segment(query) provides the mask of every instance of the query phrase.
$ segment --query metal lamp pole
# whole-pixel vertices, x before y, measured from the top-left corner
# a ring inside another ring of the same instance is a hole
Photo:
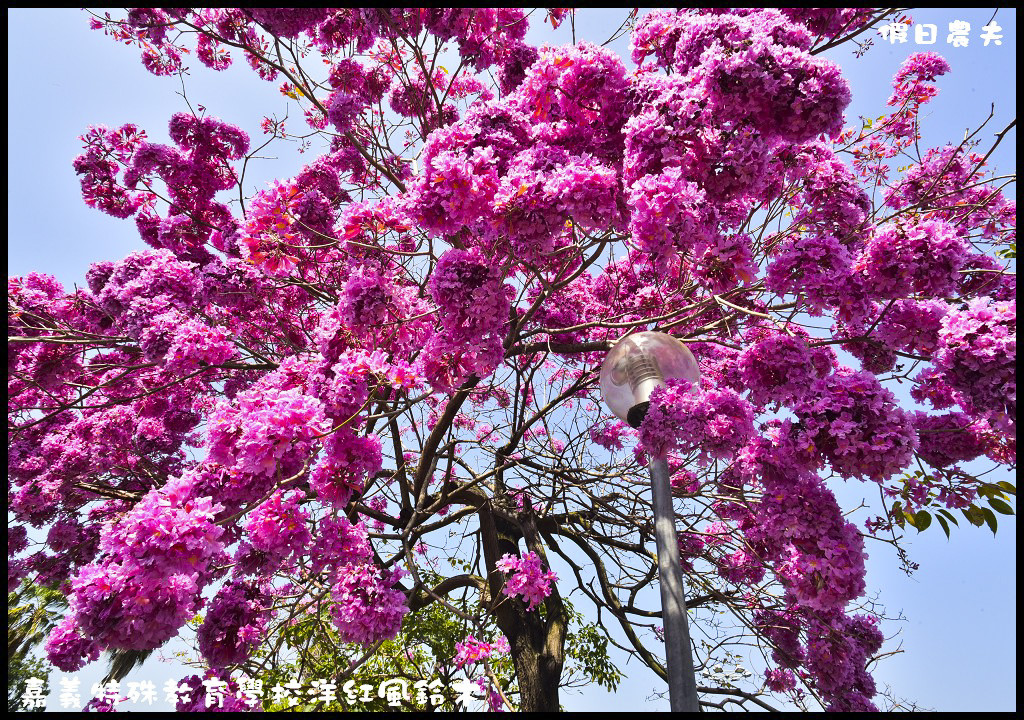
[[[652,487],[656,542],[666,649],[666,659],[671,711],[676,712],[699,712],[699,702],[692,659],[680,559],[667,461],[663,456],[652,459],[649,466]],[[647,411],[651,391],[670,378],[683,378],[696,383],[700,375],[695,358],[678,339],[662,333],[645,332],[624,337],[609,353],[601,368],[601,386],[604,399],[615,414],[633,427],[639,427]]]
[[[690,649],[690,641],[679,550],[674,520],[674,514],[667,462],[662,456],[651,460],[649,465],[653,494],[656,539],[666,650],[666,661],[670,695],[670,707],[673,712],[699,712],[699,707],[694,669]]]

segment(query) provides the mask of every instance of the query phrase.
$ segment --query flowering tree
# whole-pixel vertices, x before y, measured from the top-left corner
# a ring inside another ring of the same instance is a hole
[[[90,128],[75,164],[87,205],[135,223],[149,250],[91,266],[85,288],[69,293],[51,277],[35,273],[9,280],[9,504],[14,517],[8,582],[62,583],[70,609],[45,643],[51,662],[68,671],[113,652],[148,652],[194,623],[205,673],[181,708],[203,710],[209,677],[240,693],[266,669],[287,667],[286,677],[338,685],[381,663],[424,685],[405,703],[444,707],[428,680],[480,666],[483,694],[495,706],[556,710],[567,658],[579,660],[586,678],[615,685],[605,650],[613,624],[625,650],[664,677],[655,644],[660,613],[643,592],[655,575],[645,468],[651,454],[669,458],[694,625],[707,627],[717,649],[696,654],[702,666],[727,642],[755,643],[767,663],[761,693],[727,684],[702,688],[706,697],[768,705],[770,692],[837,710],[872,709],[875,685],[865,667],[884,642],[864,595],[864,538],[956,522],[953,509],[978,526],[1012,510],[1013,485],[983,480],[989,467],[1015,464],[1015,213],[974,134],[958,144],[921,150],[918,113],[949,66],[935,53],[914,54],[895,76],[888,113],[870,126],[843,129],[849,87],[822,50],[856,39],[889,13],[883,9],[658,11],[626,22],[635,72],[610,50],[588,43],[538,49],[523,42],[529,18],[519,9],[135,9],[124,18],[96,17],[93,27],[140,49],[145,66],[158,75],[179,73],[189,52],[216,71],[240,57],[302,108],[308,129],[297,135],[275,117],[264,120],[267,142],[322,141],[323,150],[298,173],[246,198],[240,177],[256,150],[245,132],[199,110],[170,118],[171,145],[153,144],[139,127]],[[672,382],[652,395],[650,412],[637,430],[608,419],[597,392],[597,370],[611,344],[630,332],[656,329],[680,337],[699,359],[702,383]],[[876,482],[886,506],[862,528],[847,521],[826,480]],[[589,604],[599,623],[584,626],[569,600]],[[26,525],[46,530],[45,548],[30,542]],[[891,390],[909,384],[916,408]],[[568,13],[551,8],[544,19],[557,26]]]

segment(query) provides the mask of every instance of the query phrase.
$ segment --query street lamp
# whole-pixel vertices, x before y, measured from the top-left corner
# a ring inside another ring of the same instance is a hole
[[[678,545],[667,462],[664,456],[652,457],[649,466],[653,495],[656,540],[666,644],[666,658],[671,710],[675,712],[699,712],[699,707],[690,644]],[[601,368],[600,382],[603,399],[615,415],[633,427],[639,427],[647,412],[651,392],[669,379],[685,379],[695,384],[699,379],[699,368],[693,355],[679,340],[667,334],[655,332],[641,332],[624,337],[610,350]]]

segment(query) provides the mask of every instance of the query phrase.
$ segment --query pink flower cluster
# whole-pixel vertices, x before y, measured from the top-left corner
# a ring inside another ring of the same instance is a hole
[[[238,128],[213,117],[199,117],[186,113],[176,113],[169,122],[169,135],[178,147],[144,142],[135,152],[125,172],[124,184],[133,190],[141,184],[148,190],[156,177],[164,183],[171,203],[168,217],[161,219],[151,212],[140,213],[136,220],[141,235],[146,242],[158,248],[167,248],[180,257],[202,263],[208,262],[213,256],[203,246],[215,230],[220,233],[229,232],[237,225],[228,207],[213,200],[216,193],[236,186],[238,177],[230,161],[240,159],[249,148],[249,137]]]
[[[81,376],[83,365],[81,355],[77,350],[50,343],[10,343],[8,354],[8,391],[10,412],[14,415],[28,415],[22,408],[45,408],[52,402],[67,402],[75,395],[68,383]],[[60,283],[53,276],[31,273],[24,277],[13,277],[8,279],[8,337],[38,337],[49,334],[40,327],[43,318],[52,318],[58,322],[73,323],[82,319],[76,308],[84,292],[79,290],[78,297],[66,295]]]
[[[999,301],[1016,299],[1016,274],[1010,271],[1007,261],[1002,262],[982,253],[970,253],[961,271],[958,293],[963,300],[985,295]]]
[[[211,34],[215,33],[232,45],[242,46],[247,61],[264,80],[273,81],[279,71],[258,55],[268,52],[266,41],[259,36],[266,30],[281,38],[297,38],[302,35],[330,56],[354,46],[357,53],[366,53],[378,38],[388,41],[405,36],[414,37],[425,30],[441,41],[455,40],[462,59],[479,72],[498,62],[503,65],[513,61],[517,51],[524,47],[522,40],[529,23],[518,8],[393,8],[385,9],[333,8],[229,8],[164,10],[152,8],[134,8],[123,23],[116,20],[93,20],[91,26],[129,44],[138,44],[143,50],[142,61],[151,72],[162,75],[174,73],[181,67],[181,55],[190,51],[168,38],[168,30],[178,20],[188,22],[190,27],[202,27],[207,31],[199,34],[196,54],[204,64],[215,70],[223,70],[231,64],[231,56]],[[357,84],[348,85],[366,102],[377,102],[382,91],[373,92]]]
[[[283,391],[267,387],[255,387],[238,395],[233,402],[222,401],[210,412],[208,436],[210,459],[226,466],[234,473],[254,481],[254,495],[258,496],[267,480],[293,475],[303,467],[320,435],[327,431],[321,402],[303,393],[297,388]]]
[[[90,127],[87,133],[80,138],[85,146],[85,152],[74,160],[75,173],[81,176],[81,186],[83,198],[88,206],[94,207],[115,217],[126,218],[136,213],[145,204],[145,196],[140,193],[133,193],[118,181],[118,175],[128,164],[132,155],[144,141],[146,134],[134,125],[126,124],[114,131],[101,127]]]
[[[427,317],[430,309],[427,303],[415,297],[416,291],[392,278],[373,272],[367,273],[354,269],[342,284],[344,293],[338,304],[320,316],[319,323],[314,332],[314,346],[329,364],[340,362],[346,363],[342,367],[333,369],[334,374],[341,372],[349,363],[344,356],[348,351],[355,351],[360,358],[378,353],[382,355],[408,356],[414,348],[421,348],[432,329]],[[381,316],[381,322],[359,323],[361,316]],[[393,364],[408,371],[409,364],[398,361]],[[383,367],[389,363],[377,362],[378,366]]]
[[[917,439],[909,414],[898,406],[892,393],[884,389],[872,373],[841,367],[833,374],[815,381],[806,397],[792,408],[799,421],[793,428],[794,443],[799,451],[822,456],[829,461],[834,471],[846,478],[863,477],[882,482],[908,465],[917,446]]]
[[[343,516],[334,517],[328,516],[319,522],[315,537],[310,548],[310,561],[312,573],[321,573],[330,568],[364,562],[373,556],[365,527],[361,524],[353,524]]]
[[[757,553],[750,550],[742,548],[723,556],[717,562],[719,575],[728,582],[738,585],[757,584],[763,580],[766,569],[765,564]]]
[[[335,604],[330,612],[343,641],[368,645],[381,639],[391,639],[400,630],[403,617],[408,612],[405,597],[401,591],[393,587],[404,572],[399,569],[384,571],[367,562],[356,564],[347,564],[335,568],[331,593]]]
[[[110,34],[113,38],[126,44],[137,44],[142,50],[142,62],[148,71],[157,76],[171,75],[182,69],[181,55],[188,52],[167,39],[167,27],[172,21],[172,17],[158,8],[132,8],[122,22],[101,21],[95,18],[90,20],[91,29],[103,29],[105,34]]]
[[[845,520],[832,492],[814,474],[787,468],[784,474],[777,469],[762,473],[764,493],[755,513],[756,529],[746,533],[755,542],[762,542],[775,563],[775,575],[786,589],[788,598],[800,606],[819,610],[842,609],[847,603],[864,593],[865,554],[861,535],[853,524]]]
[[[727,388],[713,388],[706,390],[683,379],[673,379],[652,392],[649,410],[639,429],[640,442],[649,453],[658,456],[674,449],[682,453],[699,452],[702,464],[710,458],[729,458],[754,435],[754,416],[752,406],[734,391]]]
[[[137,362],[137,356],[120,349],[92,354],[79,369],[71,382],[90,382],[108,389],[85,404],[80,413],[61,412],[45,423],[32,423],[10,443],[8,472],[11,480],[10,506],[16,517],[37,524],[50,523],[58,513],[84,519],[83,506],[94,498],[75,489],[76,483],[89,483],[97,479],[141,498],[152,486],[151,477],[168,477],[183,473],[182,444],[201,417],[192,404],[204,388],[200,380],[181,378],[177,373],[150,367],[126,377],[120,365]],[[106,508],[107,514],[94,516],[88,525],[98,529],[98,522],[123,513],[130,505],[121,500],[109,500],[95,509]],[[82,564],[92,559],[88,552],[81,554],[60,554],[58,562],[68,569],[72,563]],[[61,405],[60,397],[43,392],[43,409]],[[11,403],[23,402],[27,395],[14,384]],[[11,419],[26,422],[12,407]],[[49,580],[61,580],[61,575],[46,571]],[[82,550],[91,550],[95,544],[86,544]],[[152,392],[153,387],[166,388],[161,392]],[[52,370],[62,372],[59,365]]]
[[[485,377],[495,369],[504,355],[503,341],[511,304],[511,287],[503,284],[495,268],[487,264],[479,251],[451,249],[440,258],[427,285],[432,301],[439,307],[442,330],[431,338],[424,349],[422,364],[424,374],[435,388],[449,390],[457,386],[470,374]]]
[[[889,136],[893,138],[900,144],[912,142],[920,137],[918,126],[918,114],[921,106],[937,95],[938,90],[932,83],[939,76],[949,72],[950,67],[946,60],[936,53],[925,52],[912,54],[901,65],[893,79],[893,92],[887,104],[898,109],[883,122]]]
[[[736,523],[744,538],[739,548],[729,555],[716,559],[714,551],[708,556],[719,565],[719,573],[732,583],[742,584],[760,581],[769,566],[773,569],[775,578],[784,586],[786,602],[802,608],[825,612],[839,611],[863,593],[866,556],[858,529],[846,520],[833,494],[812,469],[794,444],[788,430],[788,423],[775,420],[766,425],[766,434],[752,440],[720,477],[718,490],[724,498],[715,504],[719,515]],[[729,546],[727,527],[708,527],[706,534],[708,547]],[[725,498],[749,497],[750,492],[760,492],[759,502],[729,502]]]
[[[297,206],[302,193],[292,184],[275,181],[269,188],[258,193],[250,202],[249,211],[238,242],[238,248],[242,258],[271,275],[288,275],[301,260],[296,254],[300,252],[297,246],[301,244],[296,215]]]
[[[914,423],[919,439],[917,454],[933,467],[940,468],[973,460],[985,452],[986,446],[982,436],[985,429],[980,423],[973,423],[968,416],[956,412],[934,415],[919,412],[915,414]]]
[[[502,593],[510,597],[522,597],[524,601],[529,602],[527,609],[532,610],[551,594],[551,581],[557,581],[557,575],[552,571],[543,572],[540,557],[536,552],[530,551],[518,557],[508,554],[504,555],[495,565],[498,570],[505,573],[514,573],[507,579]]]
[[[211,503],[209,497],[193,497],[189,478],[173,479],[161,489],[151,491],[118,521],[112,524],[101,537],[99,560],[82,568],[71,581],[70,613],[51,635],[48,652],[55,665],[70,670],[79,669],[83,660],[94,656],[97,648],[149,649],[157,647],[173,636],[200,606],[200,591],[212,578],[215,564],[225,561],[222,529],[213,523],[213,516],[221,507]]]
[[[808,392],[815,381],[831,372],[835,365],[834,355],[826,348],[810,348],[805,338],[778,333],[762,333],[760,338],[752,342],[737,358],[737,367],[742,385],[750,391],[749,400],[759,406],[774,403],[790,404],[800,399]]]
[[[581,42],[574,45],[556,48],[542,47],[536,60],[526,72],[523,82],[509,98],[510,104],[527,114],[534,125],[533,136],[543,146],[561,146],[572,155],[591,154],[599,161],[620,157],[622,140],[618,132],[625,118],[628,89],[627,71],[623,62],[614,52],[587,42]],[[598,192],[589,199],[584,185],[577,184],[575,193],[562,198],[563,207],[569,210],[580,200],[609,199],[606,187],[595,188]],[[611,208],[598,210],[602,213],[615,213]]]
[[[863,370],[877,374],[889,372],[896,366],[899,352],[929,356],[937,349],[939,332],[942,319],[951,308],[946,301],[936,299],[920,300],[905,298],[884,303],[869,303],[862,306],[863,317],[852,317],[849,323],[837,322],[834,331],[836,338],[846,337],[851,341],[842,344],[842,348],[861,360]]]
[[[827,307],[837,305],[852,271],[853,259],[850,252],[839,239],[830,235],[793,235],[780,242],[768,267],[765,283],[768,288],[779,295],[802,293],[810,303],[812,311],[821,312]]]
[[[693,273],[694,277],[713,293],[721,293],[745,283],[751,282],[758,272],[757,264],[753,260],[751,249],[751,237],[742,233],[727,235],[719,235],[711,242],[699,248],[699,254],[695,254]]]
[[[783,605],[756,613],[755,626],[775,649],[767,687],[783,693],[806,681],[832,710],[870,710],[875,685],[864,669],[882,638],[869,619],[843,614],[864,589],[864,542],[817,473],[827,462],[836,475],[886,481],[917,456],[949,479],[980,454],[1008,463],[1015,450],[1015,285],[1011,265],[971,249],[997,247],[1015,238],[1015,207],[982,176],[983,158],[955,146],[929,151],[896,182],[888,182],[889,162],[918,138],[918,112],[949,65],[932,53],[912,55],[893,79],[892,114],[851,143],[854,173],[824,140],[839,131],[849,92],[836,67],[816,53],[832,39],[857,31],[873,14],[864,8],[660,10],[638,21],[632,40],[635,73],[609,50],[586,43],[538,50],[524,43],[527,16],[516,8],[133,8],[124,22],[96,20],[94,26],[142,50],[145,66],[162,75],[182,68],[183,38],[196,36],[199,60],[218,71],[231,64],[231,46],[265,79],[274,79],[267,33],[322,51],[330,67],[307,118],[314,128],[332,130],[328,153],[247,201],[243,218],[215,198],[239,183],[235,164],[250,151],[242,130],[205,114],[177,113],[170,121],[171,145],[150,143],[136,126],[89,129],[75,167],[86,203],[119,218],[133,217],[149,251],[91,267],[87,290],[65,293],[55,279],[35,274],[9,282],[9,358],[11,510],[18,524],[52,525],[43,550],[11,560],[8,579],[66,583],[72,610],[50,635],[46,650],[56,666],[72,672],[107,648],[151,649],[168,640],[203,606],[202,590],[224,575],[234,546],[233,574],[212,600],[199,631],[199,649],[214,668],[244,662],[263,639],[273,612],[272,574],[308,569],[330,591],[330,612],[343,641],[367,644],[396,635],[408,610],[394,559],[381,568],[358,511],[399,517],[389,455],[408,472],[423,448],[399,447],[411,434],[382,419],[411,400],[429,427],[445,416],[445,395],[474,377],[482,381],[451,426],[452,463],[463,440],[497,446],[507,439],[562,454],[562,439],[538,429],[519,431],[487,413],[537,404],[542,388],[485,386],[499,365],[525,369],[536,357],[509,344],[600,346],[616,328],[672,317],[673,330],[699,340],[703,387],[676,380],[654,392],[635,456],[669,455],[675,489],[694,494],[711,482],[678,465],[690,454],[723,460],[712,527],[678,537],[684,564],[710,562],[728,582],[749,587],[771,573],[784,590]],[[505,594],[533,610],[551,594],[556,576],[529,552],[500,558]],[[454,41],[465,69],[495,69],[501,96],[472,74],[410,65],[406,39]],[[917,376],[913,395],[947,414],[906,413],[876,378],[909,354],[934,363]],[[365,134],[389,131],[375,110],[385,103],[424,143],[418,170],[406,151],[365,152]],[[800,312],[830,316],[832,335],[819,346],[801,331],[783,333],[742,312],[774,313],[792,298]],[[543,371],[553,385],[585,379],[601,352],[566,354],[565,367]],[[455,646],[459,668],[508,650],[507,641],[484,642],[470,635]],[[744,227],[762,203],[791,213],[791,224],[765,236]],[[620,423],[591,427],[591,440],[609,450],[621,449],[626,430]],[[947,507],[962,507],[974,497],[970,483],[953,481],[938,496]],[[938,483],[930,478],[904,482],[911,504],[929,498]],[[836,367],[835,341],[861,360],[863,371]],[[878,213],[861,185],[875,182],[892,212]],[[754,424],[773,405],[787,405],[795,419]],[[13,530],[14,556],[29,551],[25,530]],[[181,706],[199,710],[203,679],[192,677],[196,697]],[[205,431],[207,458],[190,460]],[[387,427],[395,450],[368,429]],[[425,401],[409,390],[434,388]],[[567,12],[551,8],[553,26]]]
[[[1015,377],[1016,301],[995,302],[987,298],[976,298],[965,310],[949,312],[942,320],[942,327],[939,333],[939,346],[934,356],[935,368],[942,382],[950,389],[952,396],[969,415],[989,420],[994,429],[1011,436],[1015,433],[1016,404]]]
[[[879,319],[873,334],[885,345],[895,350],[910,353],[930,355],[937,349],[942,320],[951,308],[949,304],[941,300],[916,300],[905,298],[888,303],[875,314],[869,316],[869,320]]]
[[[926,220],[913,223],[897,223],[878,226],[855,265],[855,269],[864,275],[867,291],[876,298],[900,298],[913,294],[929,297],[943,297],[953,292],[959,280],[958,272],[963,265],[967,252],[967,245],[950,224],[942,221]]]
[[[389,96],[389,106],[400,115],[418,120],[420,134],[425,137],[432,131],[450,124],[458,120],[459,112],[453,101],[472,94],[482,101],[493,99],[493,94],[474,77],[466,74],[457,75],[453,80],[442,67],[436,67],[432,76],[428,81],[422,69],[416,67],[400,82],[394,84]],[[439,102],[438,97],[445,98],[446,102]]]
[[[681,560],[681,564],[684,569],[690,571],[693,569],[692,560],[700,555],[705,546],[705,542],[700,535],[695,533],[684,532],[678,534],[677,538]]]
[[[472,664],[488,660],[495,654],[503,654],[509,652],[510,648],[508,641],[503,635],[499,635],[497,639],[490,643],[478,640],[471,633],[461,642],[455,643],[456,653],[454,659],[457,668],[461,668],[468,664]]]
[[[631,231],[656,231],[655,219],[660,215],[670,230],[688,223],[698,235],[692,240],[669,233],[670,244],[683,252],[696,245],[698,257],[717,232],[737,225],[749,199],[758,196],[766,186],[768,162],[778,139],[747,125],[737,127],[734,120],[713,113],[687,76],[644,73],[633,84],[631,104],[637,105],[623,127],[625,143],[622,160],[622,177],[631,214]],[[645,204],[643,188],[664,195]],[[678,205],[672,203],[672,188],[686,192]],[[707,206],[697,205],[703,197],[707,199]],[[640,218],[632,218],[639,208]],[[644,244],[642,232],[637,239]]]
[[[842,35],[853,33],[861,28],[873,16],[874,8],[800,8],[780,8],[779,10],[793,21],[801,23],[820,37],[832,39]]]
[[[592,442],[610,451],[619,450],[623,448],[623,435],[629,433],[629,427],[620,421],[613,421],[598,425],[592,426],[589,432]]]
[[[312,572],[322,575],[331,589],[331,615],[344,642],[353,642],[368,645],[379,640],[394,637],[400,629],[403,617],[408,611],[405,595],[395,586],[405,571],[399,568],[384,571],[373,563],[374,552],[369,543],[365,528],[361,524],[353,525],[343,516],[327,516],[319,522],[315,538],[308,550]]]
[[[617,207],[619,196],[618,179],[615,170],[588,153],[572,154],[562,147],[538,141],[535,145],[519,152],[510,161],[506,175],[500,179],[492,201],[494,227],[510,236],[514,250],[525,258],[535,258],[541,262],[553,253],[569,221],[585,229],[601,228],[618,221]]]
[[[309,480],[310,486],[323,502],[339,507],[346,506],[354,492],[362,492],[367,477],[377,472],[382,467],[382,457],[380,439],[373,435],[360,436],[350,428],[344,427],[331,433],[325,441],[322,455],[311,471]]]
[[[870,698],[876,694],[875,682],[866,667],[868,659],[881,648],[884,638],[877,626],[877,619],[871,616],[830,613],[808,618],[805,665],[814,677],[815,686],[827,702],[826,710],[832,712],[872,712],[877,710]]]
[[[287,493],[278,491],[248,514],[245,530],[245,541],[239,549],[236,559],[246,571],[269,575],[286,566],[287,561],[295,554],[301,554],[310,544],[310,534],[307,526],[308,514],[299,506],[305,495],[299,491]]]
[[[849,90],[836,65],[807,54],[811,39],[805,30],[774,11],[767,10],[746,15],[691,16],[681,23],[682,29],[675,48],[674,69],[683,74],[699,67],[700,94],[708,97],[712,108],[726,117],[742,121],[793,142],[803,142],[821,133],[834,133],[841,129],[843,110],[850,101]]]
[[[99,307],[115,320],[114,328],[129,335],[138,337],[163,314],[175,310],[189,316],[201,297],[202,285],[194,263],[180,260],[169,250],[158,250],[132,253],[117,263],[102,262],[92,265],[87,275],[87,281]]]
[[[884,638],[874,618],[862,615],[847,615],[838,611],[810,612],[791,606],[781,610],[771,608],[755,612],[755,626],[775,644],[773,659],[781,666],[766,671],[766,683],[772,690],[782,692],[791,690],[795,685],[795,673],[802,665],[810,676],[815,688],[825,702],[827,711],[850,712],[878,711],[870,699],[876,692],[875,682],[866,669],[867,662],[881,647]]]
[[[798,192],[794,199],[794,214],[792,228],[807,227],[806,235],[837,238],[840,242],[855,251],[871,226],[867,221],[872,205],[871,199],[862,187],[856,175],[835,153],[828,145],[820,142],[813,142],[780,151],[777,161],[782,165],[776,169],[780,176],[789,181],[798,183]]]
[[[410,211],[423,226],[435,233],[464,233],[469,242],[516,263],[549,264],[560,243],[564,244],[567,222],[594,229],[619,222],[617,172],[605,156],[616,156],[617,132],[609,131],[609,113],[597,113],[593,108],[611,107],[624,82],[624,68],[613,54],[582,43],[571,50],[551,51],[535,62],[517,91],[503,102],[477,104],[463,118],[430,136],[424,150],[425,172],[415,180],[408,195]]]
[[[272,598],[267,588],[255,582],[244,580],[228,582],[215,595],[198,631],[199,649],[210,668],[220,668],[242,662],[247,659],[266,633],[266,626],[271,614]]]
[[[214,365],[227,361],[235,352],[234,346],[225,330],[219,327],[212,327],[201,321],[185,318],[179,311],[171,310],[153,318],[150,325],[143,330],[140,337],[140,345],[149,360],[165,359],[167,368],[180,371],[189,372],[203,365]]]
[[[886,201],[895,208],[900,209],[915,205],[958,228],[979,228],[983,239],[1006,238],[1008,233],[1016,233],[1016,204],[983,180],[984,158],[957,145],[948,145],[944,147],[929,149],[920,164],[912,166],[898,182],[893,183],[886,191]]]
[[[631,212],[629,230],[641,248],[654,255],[663,256],[675,252],[688,252],[697,242],[704,246],[712,240],[717,218],[714,213],[714,206],[700,187],[687,179],[683,169],[674,166],[658,174],[644,175],[631,185],[627,197]]]
[[[882,639],[870,618],[844,615],[845,606],[864,592],[865,556],[861,534],[845,518],[832,493],[815,473],[809,470],[786,431],[786,424],[778,421],[772,422],[765,437],[756,440],[740,454],[723,481],[733,492],[748,484],[761,489],[761,500],[752,507],[752,515],[739,520],[748,547],[764,563],[771,563],[785,590],[785,610],[760,610],[754,613],[754,625],[773,644],[773,658],[780,667],[768,670],[767,683],[774,691],[786,692],[795,686],[796,673],[813,684],[832,709],[855,708],[870,709],[875,687],[865,667],[868,658],[880,648]],[[808,671],[795,673],[802,666]]]
[[[101,645],[91,638],[83,636],[79,630],[73,616],[68,616],[51,631],[44,646],[49,661],[56,667],[65,672],[73,672],[94,661],[98,658],[102,649]]]
[[[765,684],[767,688],[773,692],[781,693],[790,691],[794,689],[796,685],[796,677],[790,669],[774,668],[765,672]]]
[[[370,350],[390,350],[399,354],[408,354],[411,349],[420,347],[429,332],[430,324],[426,317],[432,309],[426,301],[419,297],[418,285],[403,280],[398,274],[367,265],[352,268],[342,290],[338,305],[335,311],[344,332],[349,335],[351,343]]]
[[[258,703],[254,706],[240,690],[238,682],[230,678],[229,673],[223,669],[209,668],[202,676],[196,675],[187,676],[178,683],[176,691],[177,701],[175,705],[175,712],[228,712],[232,713],[253,712],[262,712],[262,708]],[[210,692],[216,681],[223,691],[216,693]]]
[[[331,8],[248,8],[245,12],[255,21],[264,27],[273,34],[285,38],[293,38],[304,32],[310,32],[318,25],[325,21],[331,13]]]

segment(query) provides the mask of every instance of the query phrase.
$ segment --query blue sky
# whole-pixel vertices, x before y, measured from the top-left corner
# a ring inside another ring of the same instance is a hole
[[[155,78],[142,67],[137,52],[88,29],[86,13],[78,10],[10,10],[8,15],[9,147],[9,276],[36,270],[54,274],[66,285],[81,283],[90,262],[118,258],[143,247],[132,222],[117,220],[84,206],[70,162],[81,150],[78,138],[88,125],[136,123],[155,141],[166,141],[169,115],[187,108],[177,78]],[[939,710],[1015,710],[1016,519],[1000,515],[999,535],[961,523],[949,543],[937,525],[908,542],[912,558],[922,566],[910,579],[899,571],[891,547],[870,544],[868,586],[891,613],[903,612],[908,621],[887,629],[903,631],[889,649],[901,644],[904,652],[883,662],[875,673],[880,685],[891,685],[896,695]],[[993,9],[955,8],[909,12],[917,23],[935,24],[939,34],[935,45],[916,45],[912,29],[907,44],[893,44],[879,37],[865,57],[856,60],[846,46],[829,55],[842,66],[855,96],[846,118],[883,115],[891,77],[901,62],[914,51],[937,51],[950,61],[953,73],[939,80],[940,94],[926,109],[926,144],[957,142],[987,117],[994,102],[996,114],[982,134],[989,139],[1015,116],[1016,48],[1015,11],[1002,9],[996,17],[1003,34],[1001,45],[983,45],[980,34]],[[211,72],[195,61],[186,85],[189,102],[205,105],[209,113],[241,126],[258,142],[262,116],[286,113],[286,101],[272,84],[259,80],[241,60],[226,73]],[[627,680],[613,698],[596,689],[562,698],[567,709],[657,709],[661,705],[644,701],[659,683],[645,668],[626,667]],[[251,191],[272,178],[293,175],[304,158],[286,148],[251,168],[246,185]],[[576,36],[602,42],[618,24],[625,10],[580,11]],[[843,507],[855,507],[862,497],[872,503],[874,486],[852,484],[835,487]],[[1016,134],[1010,133],[992,161],[1006,173],[1015,172]],[[969,47],[954,47],[946,42],[948,23],[957,19],[971,23]],[[569,40],[567,24],[556,34],[544,33],[537,16],[530,40],[558,44]],[[156,665],[128,679],[152,678],[161,687],[169,669]],[[79,673],[86,693],[99,671]],[[293,111],[290,128],[301,126]],[[51,687],[59,691],[55,673]],[[624,40],[615,48],[625,52]]]

